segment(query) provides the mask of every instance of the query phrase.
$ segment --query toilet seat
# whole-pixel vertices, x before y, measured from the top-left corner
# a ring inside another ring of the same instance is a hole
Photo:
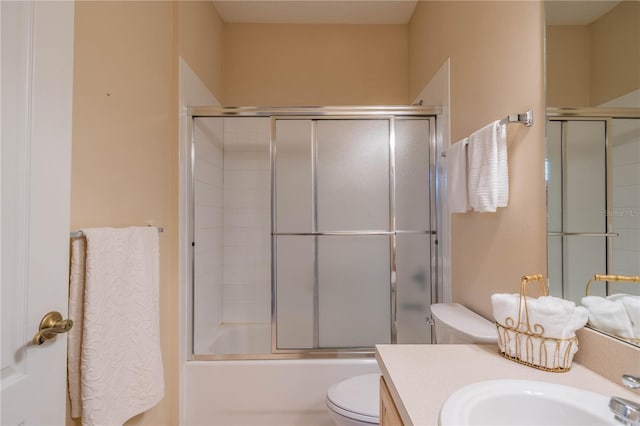
[[[375,424],[379,424],[379,387],[380,373],[356,376],[342,381],[331,386],[328,391],[326,401],[329,408],[333,411],[343,416],[355,420]]]

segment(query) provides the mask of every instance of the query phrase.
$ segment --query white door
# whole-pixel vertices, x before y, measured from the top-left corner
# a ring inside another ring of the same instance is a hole
[[[71,108],[72,94],[74,2],[5,1],[0,2],[1,26],[1,100],[0,116],[1,138],[1,209],[0,234],[2,241],[0,252],[1,292],[0,425],[65,425],[66,335],[61,335],[41,345],[32,345],[32,340],[44,315],[50,311],[58,311],[66,317],[67,312],[70,190]]]

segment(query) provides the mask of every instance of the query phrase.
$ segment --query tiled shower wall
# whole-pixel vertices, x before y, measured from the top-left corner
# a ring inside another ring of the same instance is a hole
[[[194,171],[194,234],[195,246],[194,269],[194,345],[195,353],[206,353],[213,337],[222,320],[223,240],[223,149],[223,120],[218,118],[195,119],[194,133],[196,156]]]
[[[227,323],[243,323],[270,322],[270,272],[270,219],[270,118],[224,118],[224,193],[223,294],[223,309],[222,322]]]
[[[270,119],[264,118],[196,118],[194,131],[196,150],[194,174],[194,237],[195,241],[194,304],[194,339],[196,353],[206,353],[220,325],[231,323],[270,323],[271,290],[270,285],[270,178]]]

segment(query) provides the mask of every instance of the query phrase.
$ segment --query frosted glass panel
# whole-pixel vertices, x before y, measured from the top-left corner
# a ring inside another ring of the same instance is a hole
[[[619,233],[619,237],[613,238],[612,257],[612,272],[624,275],[640,275],[640,119],[614,119],[612,127],[612,144],[611,148],[612,162],[612,181],[611,185],[612,197],[612,205],[608,213],[610,217],[614,232]],[[640,285],[631,283],[610,283],[610,290],[615,293],[621,293],[640,294]]]
[[[564,232],[606,232],[606,218],[604,213],[606,209],[606,188],[605,123],[593,121],[566,122],[566,166],[565,179]]]
[[[547,232],[562,232],[562,122],[548,121],[546,126],[547,140],[546,150],[545,175],[547,187]],[[547,243],[548,252],[547,269],[550,296],[563,297],[563,236],[548,236]]]
[[[547,136],[547,157],[545,167],[545,176],[547,184],[547,190],[548,204],[547,209],[548,219],[547,226],[549,232],[562,232],[562,123],[555,121],[549,121],[546,128]],[[557,283],[562,284],[559,280]]]
[[[605,140],[605,123],[601,121],[579,121],[565,123],[566,128],[564,141],[566,154],[564,179],[563,232],[581,232],[602,233],[606,232],[606,169]],[[606,269],[606,242],[604,237],[593,237],[572,236],[564,238],[563,256],[564,262],[564,297],[578,303],[583,296],[586,283],[595,273],[604,273]],[[597,295],[597,289],[592,294]]]
[[[606,269],[606,237],[564,236],[564,251],[563,255],[564,271],[564,285],[565,289],[564,298],[579,303],[585,294],[585,287],[590,278],[597,273],[604,273]],[[604,296],[604,285],[593,285],[590,290],[590,294]]]
[[[277,247],[276,270],[277,329],[277,349],[313,348],[314,336],[314,240],[314,236],[280,236],[276,238]]]
[[[376,343],[390,343],[390,295],[389,236],[338,237],[318,237],[319,293],[319,347],[331,348],[360,347],[373,347]]]
[[[398,230],[429,230],[429,120],[413,120],[397,119],[395,123],[396,137],[395,141],[396,165],[396,226]]]
[[[551,296],[563,298],[563,276],[562,278],[563,270],[563,236],[548,236],[547,243],[548,256],[547,271],[549,289],[549,293]]]
[[[276,125],[276,226],[277,232],[312,232],[312,120],[277,120]]]
[[[193,228],[195,245],[194,252],[193,290],[194,294],[193,332],[195,353],[207,353],[211,351],[210,347],[212,338],[217,332],[223,321],[223,235],[224,200],[223,195],[223,120],[219,118],[194,118],[194,141],[195,147],[193,217],[194,221]]]
[[[425,319],[429,314],[429,307],[431,303],[431,279],[429,263],[430,259],[430,235],[420,234],[399,234],[396,241],[397,253],[396,260],[397,276],[397,343],[431,343],[430,329],[426,325]]]
[[[387,120],[318,120],[317,125],[317,173],[318,231],[353,230],[388,230],[389,226],[389,125]]]

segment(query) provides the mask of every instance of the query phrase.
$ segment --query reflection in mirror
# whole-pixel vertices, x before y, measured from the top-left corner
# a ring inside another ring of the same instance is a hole
[[[547,155],[546,164],[548,223],[548,270],[550,294],[584,304],[590,311],[590,326],[640,345],[640,281],[616,282],[611,279],[592,285],[587,295],[586,284],[597,274],[640,276],[640,1],[545,1],[546,21]]]

